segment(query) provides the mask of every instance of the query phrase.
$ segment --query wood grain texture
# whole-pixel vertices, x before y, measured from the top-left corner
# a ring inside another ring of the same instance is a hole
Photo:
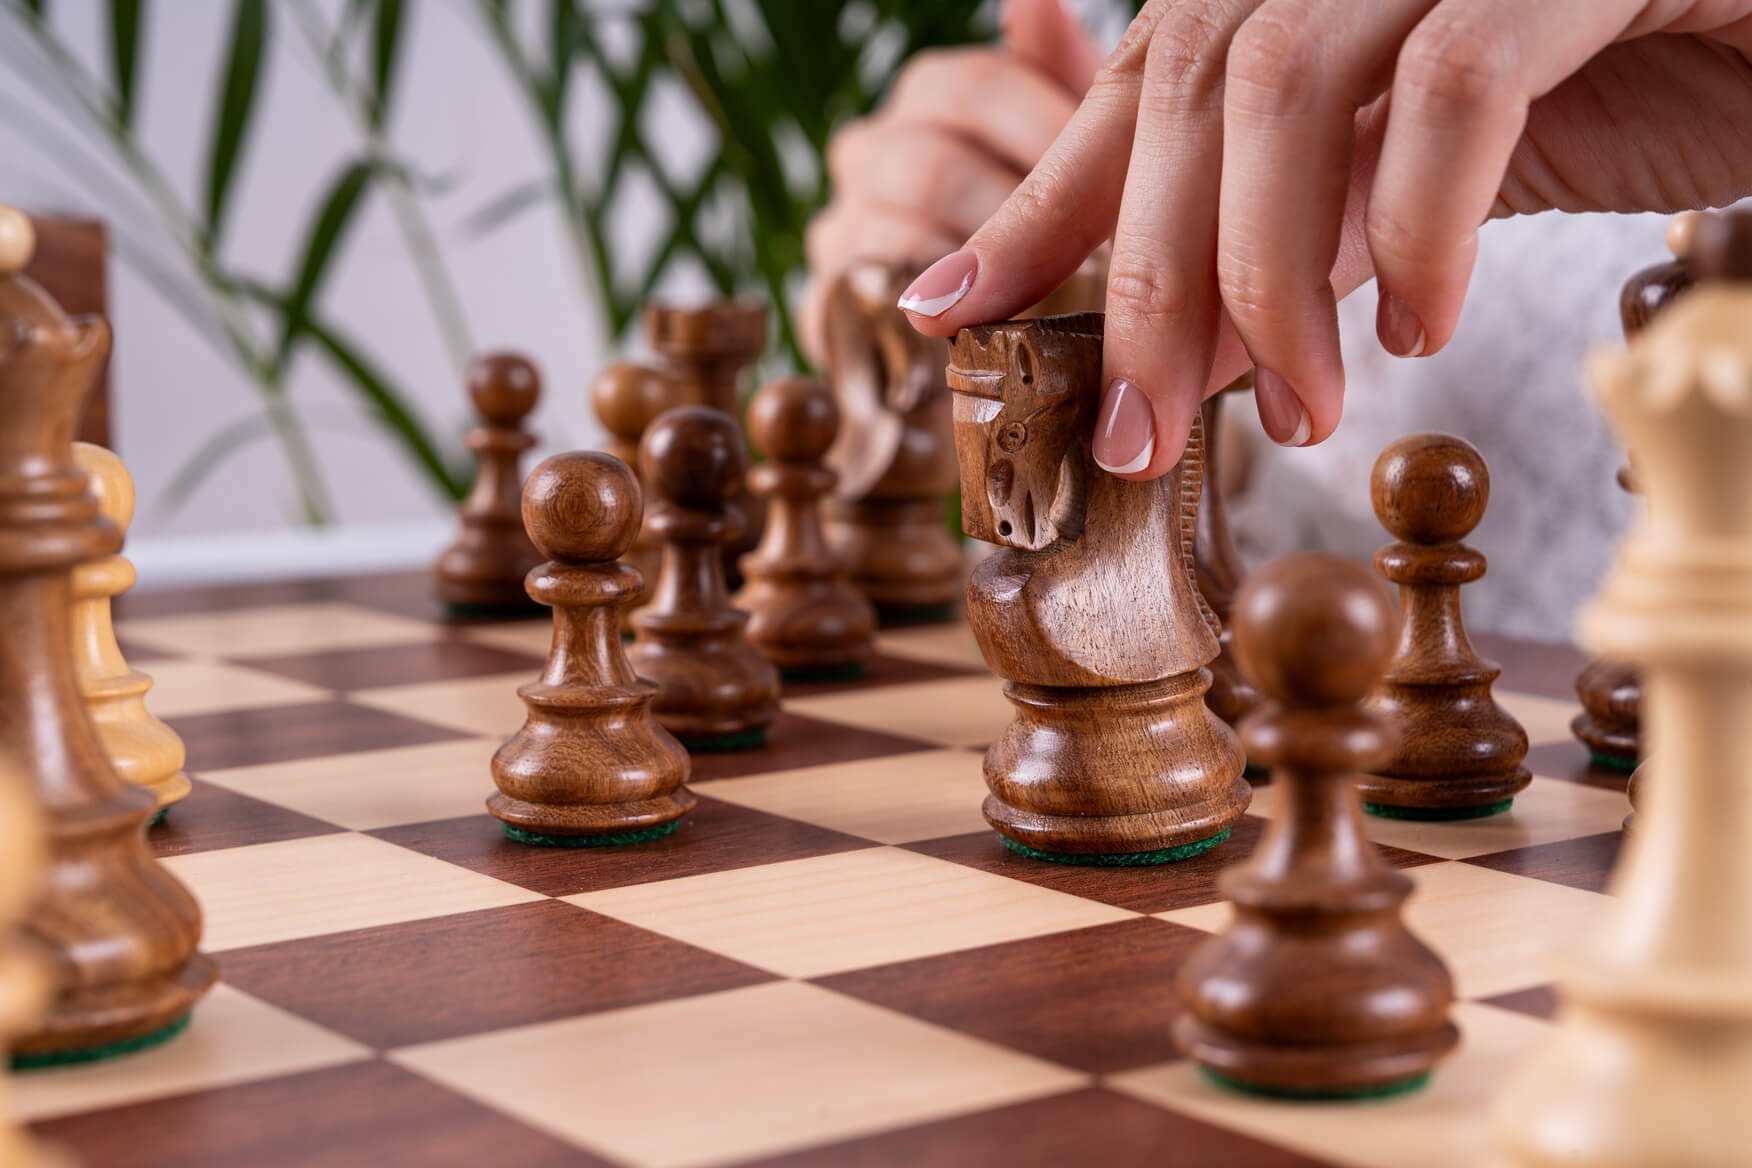
[[[1231,393],[1251,386],[1250,373],[1219,394],[1206,399],[1201,408],[1205,461],[1193,549],[1193,564],[1199,591],[1219,623],[1219,652],[1210,665],[1212,684],[1206,695],[1206,703],[1217,716],[1233,727],[1258,707],[1260,698],[1235,663],[1232,650],[1232,632],[1228,626],[1234,596],[1245,574],[1230,533],[1223,493],[1217,439],[1225,398]]]
[[[831,284],[824,298],[823,322],[828,365],[843,422],[826,462],[840,477],[828,509],[827,532],[834,547],[847,561],[854,583],[880,612],[898,615],[954,604],[962,591],[964,570],[960,550],[947,528],[947,503],[957,481],[948,389],[943,376],[949,350],[942,339],[924,337],[911,327],[895,303],[918,272],[917,266],[868,261],[851,266]]]
[[[1283,786],[1276,814],[1248,862],[1225,873],[1220,886],[1236,907],[1232,925],[1189,957],[1178,976],[1185,1013],[1175,1031],[1194,1058],[1225,1077],[1264,1092],[1342,1095],[1400,1084],[1426,1072],[1457,1045],[1459,1033],[1446,1016],[1454,996],[1451,978],[1439,958],[1407,930],[1399,914],[1413,881],[1384,863],[1365,834],[1355,783],[1357,770],[1385,756],[1394,742],[1391,724],[1360,706],[1391,657],[1397,626],[1391,602],[1365,568],[1326,554],[1301,552],[1270,564],[1244,586],[1235,608],[1235,648],[1239,662],[1267,703],[1243,728],[1251,755],[1272,768],[1272,782]]]
[[[201,912],[190,894],[150,856],[142,827],[156,805],[155,796],[120,779],[87,711],[73,663],[72,567],[117,552],[121,533],[101,513],[87,474],[73,462],[73,433],[83,396],[109,351],[110,331],[100,318],[70,319],[31,281],[0,272],[0,413],[7,419],[0,431],[0,627],[8,631],[0,658],[0,751],[17,760],[49,820],[49,859],[41,893],[26,928],[54,962],[58,991],[47,1017],[11,1044],[15,1055],[46,1055],[100,1047],[156,1033],[184,1018],[217,976],[213,964],[195,950],[201,933]]]
[[[70,315],[108,317],[108,229],[101,220],[39,211],[31,216],[36,246],[24,273],[37,283]],[[75,434],[77,440],[112,448],[112,389],[108,356],[99,367],[81,413]]]
[[[614,457],[594,451],[551,456],[533,471],[523,491],[522,520],[545,562],[528,577],[529,596],[553,610],[555,629],[551,652],[540,678],[517,691],[528,709],[527,722],[494,755],[491,772],[498,791],[486,801],[491,813],[511,827],[548,836],[585,837],[646,832],[672,823],[694,806],[694,797],[684,786],[690,770],[687,752],[652,716],[658,685],[635,675],[620,641],[620,606],[644,587],[635,569],[619,562],[638,530],[642,496],[631,470]]]
[[[13,1036],[34,1028],[47,1006],[54,989],[46,963],[23,942],[22,927],[39,884],[46,855],[43,817],[21,772],[6,760],[0,760],[0,1054],[4,1053]],[[37,1168],[44,1163],[34,1142],[14,1121],[7,1076],[0,1072],[0,1168]]]
[[[523,426],[540,399],[540,377],[533,363],[516,353],[497,352],[480,355],[471,363],[467,375],[468,393],[480,421],[464,439],[477,461],[476,479],[458,514],[459,530],[455,541],[443,551],[433,567],[437,592],[445,602],[465,609],[528,609],[530,605],[523,577],[541,561],[525,530],[518,510],[522,484],[519,457],[537,441]]]
[[[746,636],[747,615],[731,605],[723,569],[723,549],[740,535],[741,511],[731,504],[747,469],[741,431],[728,414],[703,406],[683,406],[664,414],[645,432],[640,451],[641,472],[650,495],[644,523],[662,545],[659,579],[647,605],[631,616],[637,638],[628,653],[639,676],[657,683],[654,707],[658,721],[684,742],[732,738],[764,732],[778,714],[779,678],[776,668],[756,651]]]
[[[852,586],[846,565],[825,541],[821,507],[837,476],[822,461],[839,428],[839,415],[832,393],[824,383],[808,378],[790,378],[763,386],[751,400],[748,417],[749,437],[767,460],[747,473],[751,493],[768,502],[767,527],[758,548],[741,560],[746,584],[738,603],[751,617],[746,632],[757,649],[782,670],[832,670],[863,666],[874,650],[876,614],[870,602]]]
[[[1466,441],[1443,433],[1416,434],[1391,444],[1377,461],[1370,483],[1376,515],[1395,541],[1376,553],[1375,567],[1399,588],[1402,623],[1399,646],[1384,678],[1367,703],[1370,711],[1394,724],[1398,745],[1358,784],[1366,802],[1391,808],[1422,810],[1479,809],[1501,804],[1531,783],[1531,772],[1522,764],[1530,744],[1525,729],[1493,700],[1492,688],[1501,668],[1477,655],[1466,636],[1461,609],[1461,587],[1484,576],[1486,557],[1461,541],[1481,521],[1489,498],[1489,475],[1481,455]]]
[[[72,622],[74,667],[87,709],[117,773],[124,781],[150,789],[161,809],[186,798],[191,784],[183,769],[187,754],[181,738],[146,708],[146,697],[154,682],[148,674],[130,666],[116,640],[111,613],[111,600],[134,585],[135,570],[129,561],[118,554],[83,563],[74,569]],[[134,513],[134,488],[127,469],[116,455],[98,445],[75,443],[74,462],[91,476],[91,487],[102,513],[125,537]]]
[[[1236,736],[1204,704],[1211,676],[1206,666],[1219,652],[1214,619],[1194,585],[1190,555],[1203,466],[1202,427],[1196,425],[1185,456],[1174,472],[1148,483],[1129,482],[1098,471],[1089,450],[1100,365],[1101,317],[1085,314],[970,328],[955,337],[949,369],[967,534],[1002,546],[978,567],[968,587],[968,620],[989,666],[1002,678],[1017,715],[986,755],[987,819],[1015,843],[1049,853],[1110,856],[1170,849],[1217,837],[1244,812],[1251,794]]]

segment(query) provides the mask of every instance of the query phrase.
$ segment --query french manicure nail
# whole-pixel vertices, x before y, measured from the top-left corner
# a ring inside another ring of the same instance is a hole
[[[965,249],[943,257],[924,270],[901,295],[898,302],[899,308],[927,318],[938,318],[962,299],[970,289],[977,274],[978,260],[975,254]]]
[[[1254,388],[1257,410],[1266,433],[1277,444],[1288,447],[1299,447],[1307,443],[1311,434],[1311,419],[1294,391],[1282,377],[1264,368],[1255,370]]]
[[[1416,315],[1406,303],[1391,293],[1383,292],[1378,301],[1377,329],[1380,340],[1388,352],[1396,356],[1410,358],[1423,355],[1427,342],[1427,335]]]
[[[1151,463],[1155,448],[1155,429],[1153,413],[1149,401],[1135,384],[1123,378],[1115,378],[1109,383],[1101,402],[1092,444],[1092,453],[1098,465],[1109,473],[1126,474],[1141,472]]]

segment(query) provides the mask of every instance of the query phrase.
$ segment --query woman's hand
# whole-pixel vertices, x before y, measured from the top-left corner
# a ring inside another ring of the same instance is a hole
[[[1752,191],[1752,0],[1150,0],[1099,74],[1070,122],[1013,195],[956,251],[928,269],[901,300],[919,330],[934,336],[1013,315],[1051,291],[1110,233],[1115,240],[1107,296],[1104,391],[1093,450],[1104,467],[1131,478],[1155,478],[1178,460],[1200,400],[1254,364],[1260,418],[1272,439],[1290,446],[1322,441],[1339,422],[1343,389],[1335,301],[1374,274],[1380,284],[1379,340],[1391,352],[1409,357],[1439,352],[1455,330],[1475,257],[1477,227],[1488,218],[1543,210],[1670,211],[1728,203]]]
[[[804,343],[818,358],[822,351],[819,316],[822,296],[835,277],[854,261],[869,258],[926,263],[955,248],[996,211],[1040,159],[1073,114],[1101,59],[1095,42],[1057,0],[1009,0],[1002,8],[1003,39],[999,46],[927,51],[907,62],[882,109],[836,130],[826,153],[833,194],[830,203],[809,225],[805,243],[811,279],[801,311]]]

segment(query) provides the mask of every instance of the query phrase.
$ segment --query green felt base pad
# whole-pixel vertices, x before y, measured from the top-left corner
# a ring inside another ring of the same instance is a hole
[[[528,831],[509,824],[503,825],[506,836],[516,842],[535,846],[569,848],[607,847],[634,844],[664,837],[674,832],[681,822],[677,819],[668,823],[639,831],[602,835],[553,835]]]
[[[678,736],[678,740],[689,752],[709,753],[728,752],[755,749],[765,744],[767,732],[765,726],[754,730],[713,737],[697,738]]]
[[[866,665],[862,662],[849,662],[843,664],[828,666],[785,668],[780,668],[780,676],[783,681],[802,683],[844,681],[854,680],[863,677],[866,671]]]
[[[11,1067],[16,1070],[44,1069],[106,1060],[151,1048],[166,1042],[187,1028],[192,1018],[192,1012],[154,1032],[139,1037],[93,1047],[36,1054],[15,1054],[11,1056]]]
[[[1493,803],[1469,807],[1401,807],[1365,802],[1362,807],[1369,814],[1380,818],[1423,821],[1451,821],[1483,818],[1508,810],[1514,801],[1510,798]]]
[[[1076,866],[1148,866],[1182,861],[1204,853],[1228,838],[1230,830],[1226,829],[1212,837],[1171,848],[1116,854],[1081,854],[1048,852],[1030,847],[1000,835],[1003,844],[1015,852],[1031,859]]]
[[[148,828],[154,827],[163,822],[167,817],[170,807],[167,805],[161,808],[151,817],[147,823]]]
[[[1402,1080],[1374,1086],[1333,1090],[1301,1090],[1260,1086],[1240,1081],[1201,1064],[1197,1069],[1210,1081],[1223,1088],[1241,1093],[1270,1098],[1311,1102],[1326,1101],[1352,1101],[1378,1099],[1400,1096],[1417,1091],[1429,1082],[1432,1073],[1426,1071]]]
[[[1590,750],[1590,756],[1594,764],[1600,767],[1625,773],[1633,772],[1638,765],[1638,760],[1623,758]]]

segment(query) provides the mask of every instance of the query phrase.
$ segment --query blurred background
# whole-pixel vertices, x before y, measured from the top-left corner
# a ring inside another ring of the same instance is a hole
[[[472,473],[459,439],[469,421],[460,372],[470,353],[498,347],[526,351],[545,373],[544,400],[532,423],[545,450],[594,445],[602,438],[586,396],[593,373],[623,347],[637,348],[639,305],[653,297],[757,296],[778,305],[765,375],[799,361],[789,311],[802,280],[802,227],[826,194],[820,157],[831,127],[872,107],[911,51],[991,37],[996,4],[963,0],[0,0],[0,191],[26,210],[97,219],[108,234],[108,309],[116,331],[110,440],[135,473],[141,504],[129,545],[145,583],[423,564],[452,532],[451,508]],[[1095,0],[1079,10],[1114,40],[1134,8],[1126,0]]]

